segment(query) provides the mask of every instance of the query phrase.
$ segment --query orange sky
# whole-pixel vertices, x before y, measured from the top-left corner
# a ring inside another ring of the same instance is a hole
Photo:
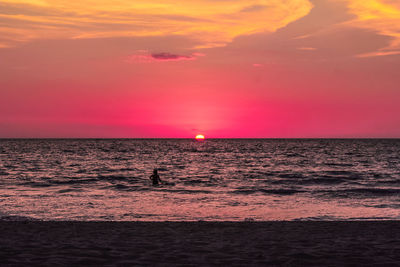
[[[0,4],[0,137],[192,137],[199,132],[209,137],[400,137],[400,75],[400,2],[396,0],[225,0],[162,1],[90,0],[73,1],[60,0],[3,0]]]

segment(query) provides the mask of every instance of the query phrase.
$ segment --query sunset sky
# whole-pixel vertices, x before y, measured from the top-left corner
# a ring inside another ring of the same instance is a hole
[[[392,0],[140,0],[0,0],[0,137],[193,137],[197,134],[203,134],[207,137],[391,137],[400,137],[400,0]]]

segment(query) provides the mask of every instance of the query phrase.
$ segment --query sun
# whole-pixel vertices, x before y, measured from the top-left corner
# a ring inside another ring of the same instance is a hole
[[[195,139],[199,141],[204,140],[205,140],[205,136],[200,134],[198,135],[197,136],[196,134]]]

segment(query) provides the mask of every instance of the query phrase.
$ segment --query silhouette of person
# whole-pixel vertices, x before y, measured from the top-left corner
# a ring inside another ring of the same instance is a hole
[[[152,180],[153,185],[158,185],[160,181],[161,184],[162,182],[159,175],[158,176],[158,172],[156,168],[155,170],[154,168],[153,173],[150,177],[150,180]]]

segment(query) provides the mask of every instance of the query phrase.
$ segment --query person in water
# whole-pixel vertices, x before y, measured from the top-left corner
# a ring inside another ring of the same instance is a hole
[[[154,168],[153,173],[150,177],[150,180],[152,180],[153,185],[158,185],[159,183],[163,183],[162,182],[159,175],[158,176],[158,172],[156,168],[155,170]]]

